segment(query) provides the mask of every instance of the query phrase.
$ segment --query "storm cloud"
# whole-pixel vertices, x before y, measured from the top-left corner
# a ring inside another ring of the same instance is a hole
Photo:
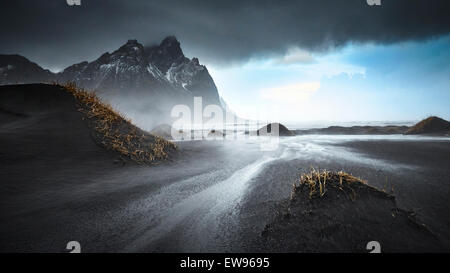
[[[202,62],[226,65],[235,62],[243,62],[252,57],[284,54],[289,48],[298,47],[304,50],[317,52],[334,50],[350,42],[389,44],[404,41],[429,39],[450,33],[449,0],[381,0],[381,6],[369,6],[365,0],[353,0],[343,1],[329,0],[317,1],[296,0],[282,1],[260,0],[221,1],[179,0],[151,1],[147,0],[124,1],[114,0],[81,0],[81,6],[68,6],[65,0],[46,0],[40,1],[16,0],[0,2],[0,53],[19,53],[48,68],[63,68],[73,63],[96,58],[102,53],[116,49],[128,39],[138,39],[141,43],[148,44],[159,43],[166,35],[175,35],[180,41],[185,52],[189,57],[198,56]]]

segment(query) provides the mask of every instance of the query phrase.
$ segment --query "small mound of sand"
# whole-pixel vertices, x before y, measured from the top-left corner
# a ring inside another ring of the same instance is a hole
[[[419,122],[407,130],[405,134],[449,134],[450,132],[450,122],[435,116],[431,116]]]
[[[265,246],[274,251],[290,252],[367,252],[366,245],[369,241],[379,241],[383,252],[393,251],[410,252],[442,251],[442,247],[437,239],[427,228],[416,219],[414,213],[405,211],[397,207],[394,196],[370,186],[360,179],[343,172],[314,171],[301,176],[300,180],[294,183],[291,198],[284,201],[278,214],[272,222],[266,226],[262,233]]]
[[[295,134],[282,124],[278,123],[271,123],[257,130],[256,134],[259,136],[294,136]],[[277,132],[276,128],[278,128],[278,134],[277,134],[276,130]]]

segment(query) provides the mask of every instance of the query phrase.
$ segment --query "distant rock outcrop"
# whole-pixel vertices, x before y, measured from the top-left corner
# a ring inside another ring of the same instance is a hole
[[[435,116],[431,116],[419,122],[413,126],[408,129],[405,134],[449,134],[450,132],[450,122],[447,121],[441,118]]]
[[[259,136],[294,136],[295,134],[282,124],[278,123],[271,123],[263,127],[256,131],[256,134]],[[277,135],[276,128],[278,128],[278,133]]]
[[[325,128],[319,128],[303,130],[296,130],[295,133],[299,135],[312,134],[337,135],[386,135],[399,134],[403,134],[410,128],[407,126],[400,126],[390,125],[388,126],[353,126],[349,127],[337,126],[332,126]]]

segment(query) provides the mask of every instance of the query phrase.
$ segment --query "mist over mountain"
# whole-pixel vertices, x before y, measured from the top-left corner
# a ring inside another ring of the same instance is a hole
[[[206,67],[196,58],[189,59],[184,55],[179,42],[174,36],[168,36],[158,45],[149,46],[145,47],[136,40],[130,40],[112,53],[106,52],[97,59],[91,62],[84,61],[70,66],[58,73],[53,73],[19,55],[0,55],[0,84],[30,83],[45,82],[74,82],[80,87],[98,92],[100,96],[106,99],[121,112],[123,112],[141,126],[145,128],[150,128],[158,124],[171,121],[170,112],[173,106],[179,104],[192,105],[194,96],[202,97],[203,105],[214,104],[224,108],[216,86]]]

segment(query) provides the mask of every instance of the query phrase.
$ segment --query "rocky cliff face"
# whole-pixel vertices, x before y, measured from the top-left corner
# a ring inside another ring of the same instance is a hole
[[[174,36],[169,36],[158,45],[146,47],[134,40],[130,40],[117,50],[111,53],[106,53],[91,63],[85,62],[73,65],[65,69],[58,77],[60,81],[74,81],[79,85],[89,89],[111,91],[116,90],[139,91],[151,93],[165,92],[167,96],[182,97],[202,96],[204,101],[220,105],[220,101],[216,87],[206,67],[200,64],[198,58],[189,59],[185,57],[181,49],[179,41]]]

